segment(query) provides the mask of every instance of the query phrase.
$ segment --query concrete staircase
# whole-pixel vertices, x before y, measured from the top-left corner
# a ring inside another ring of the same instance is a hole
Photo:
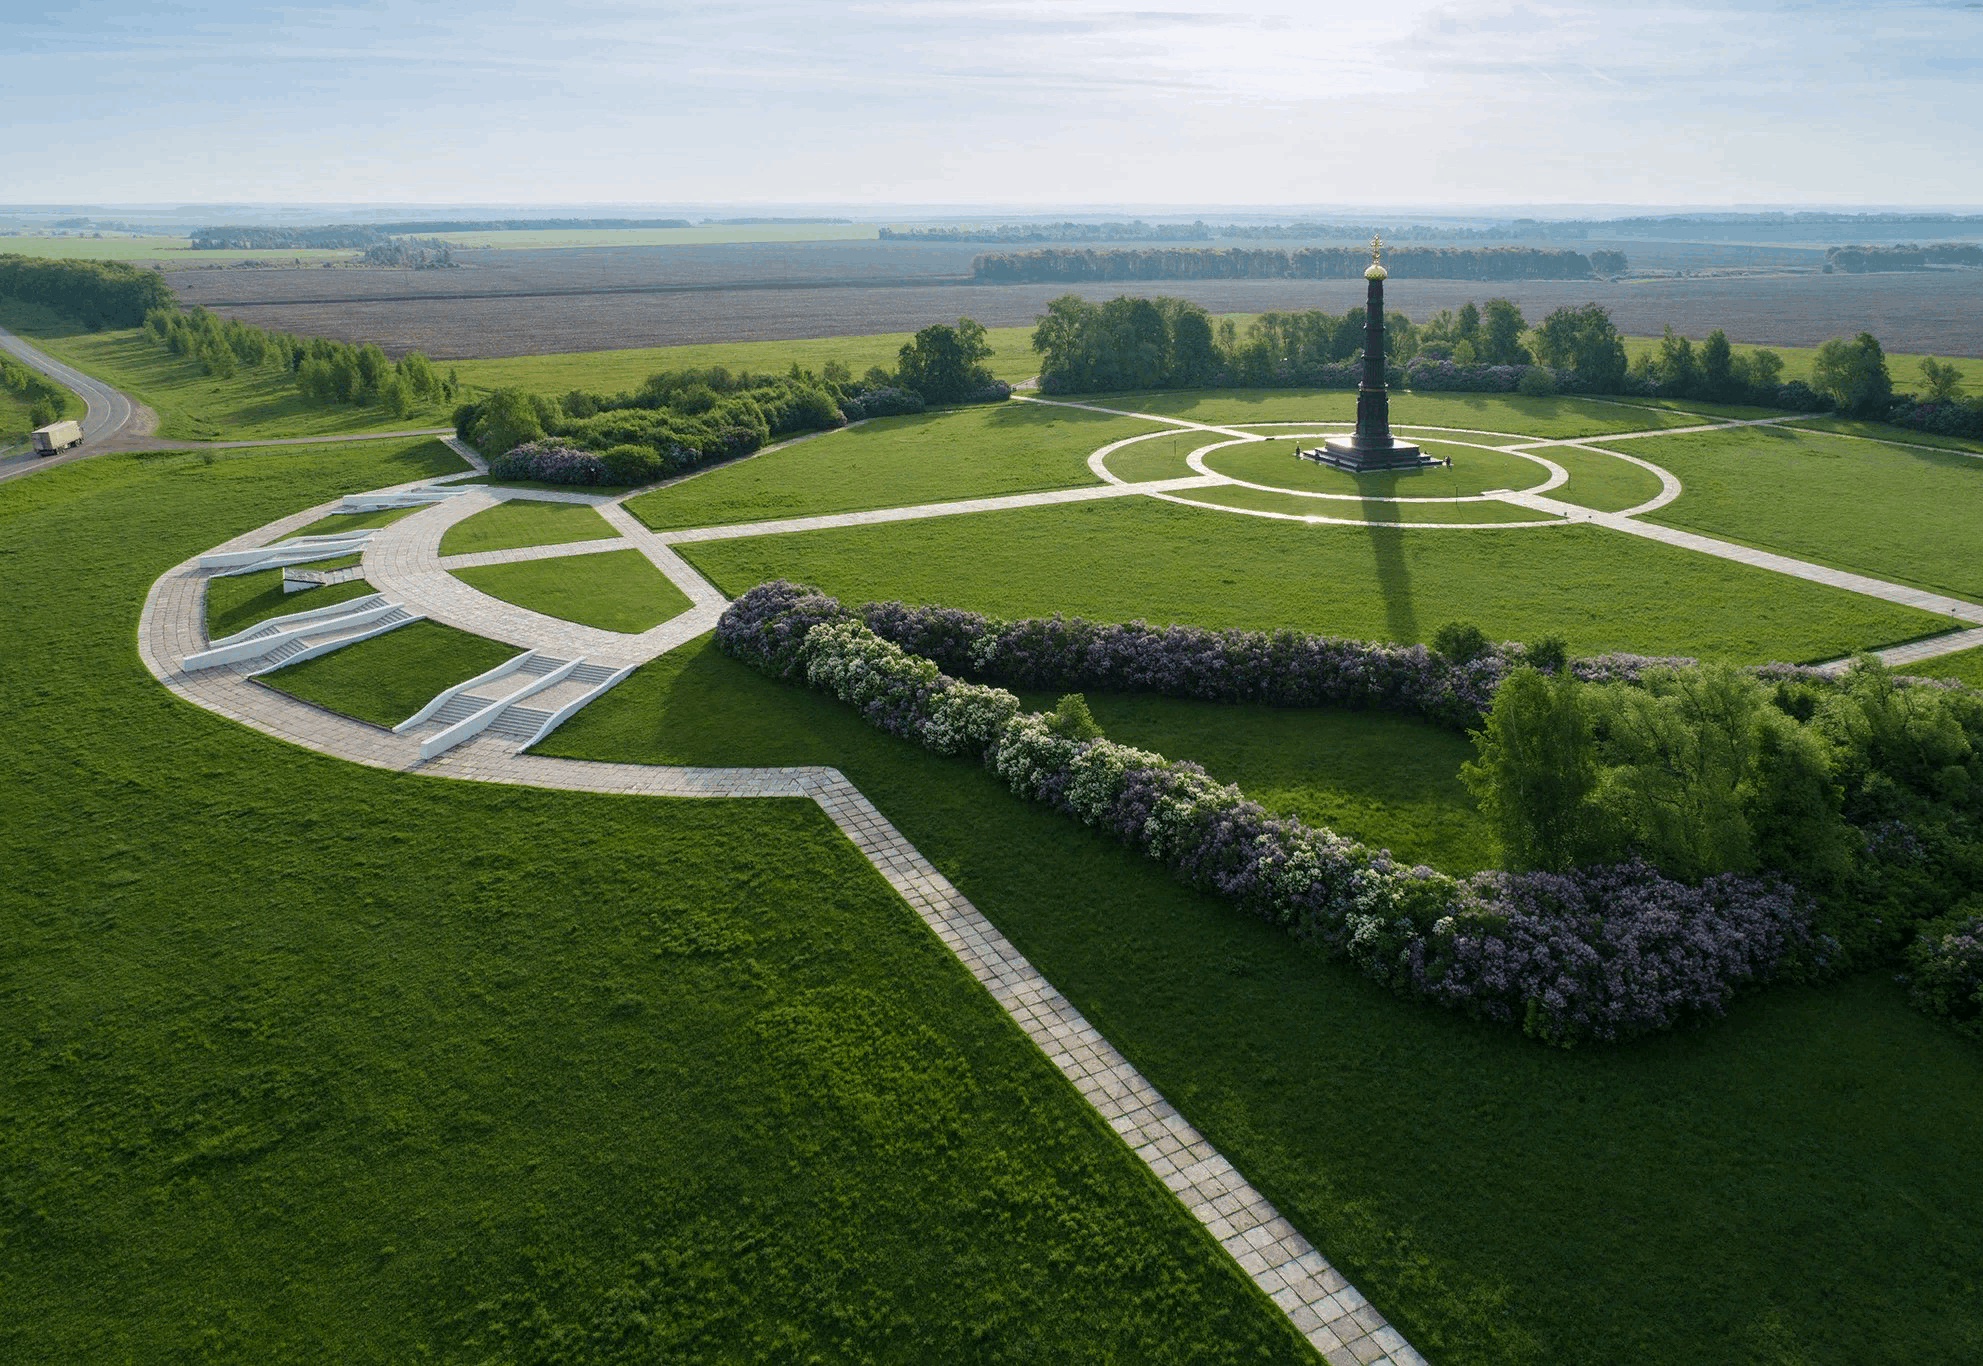
[[[181,665],[187,672],[252,662],[251,677],[378,635],[423,618],[397,602],[390,602],[378,593],[365,597],[327,607],[271,618],[235,634],[209,642],[209,648],[186,657]]]
[[[421,759],[430,759],[488,730],[526,748],[538,742],[577,711],[632,672],[632,666],[617,670],[580,659],[566,660],[529,650],[502,665],[444,691],[393,730],[402,734],[424,726],[440,727],[421,741]]]

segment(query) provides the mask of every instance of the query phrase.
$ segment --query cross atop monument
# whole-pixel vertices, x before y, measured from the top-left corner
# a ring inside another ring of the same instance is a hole
[[[1374,234],[1371,243],[1372,265],[1380,264],[1380,254],[1384,245],[1381,239],[1381,235]]]

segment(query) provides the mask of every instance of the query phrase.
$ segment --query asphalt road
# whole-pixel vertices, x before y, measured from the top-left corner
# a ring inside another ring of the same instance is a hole
[[[72,390],[86,402],[87,411],[82,423],[84,438],[83,444],[53,457],[37,457],[32,452],[0,461],[0,480],[96,454],[102,443],[124,431],[136,414],[136,406],[128,396],[57,360],[6,329],[0,327],[0,347],[25,364]]]

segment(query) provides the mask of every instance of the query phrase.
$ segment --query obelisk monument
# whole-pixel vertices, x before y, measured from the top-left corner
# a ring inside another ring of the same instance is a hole
[[[1362,376],[1358,392],[1356,431],[1353,436],[1328,438],[1320,450],[1299,453],[1303,456],[1354,473],[1411,469],[1444,463],[1423,453],[1418,446],[1396,440],[1389,426],[1384,323],[1384,282],[1389,274],[1379,261],[1383,245],[1380,237],[1373,237],[1371,245],[1372,260],[1364,275],[1368,282]]]

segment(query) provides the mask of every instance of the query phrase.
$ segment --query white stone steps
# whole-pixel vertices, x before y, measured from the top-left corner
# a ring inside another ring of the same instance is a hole
[[[355,601],[274,618],[210,644],[208,649],[185,657],[181,667],[188,672],[280,656],[283,662],[294,662],[306,653],[322,653],[331,648],[421,619],[398,602],[386,602],[380,594]]]

